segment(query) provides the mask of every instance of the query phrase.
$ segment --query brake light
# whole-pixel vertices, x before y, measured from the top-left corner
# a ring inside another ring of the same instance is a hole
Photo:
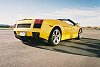
[[[43,20],[41,19],[35,19],[35,22],[33,23],[38,24],[42,24]]]

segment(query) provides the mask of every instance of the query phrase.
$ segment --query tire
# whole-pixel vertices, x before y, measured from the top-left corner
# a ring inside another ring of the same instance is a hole
[[[49,46],[50,45],[54,45],[54,46],[59,44],[61,40],[61,31],[59,29],[55,28],[51,31],[48,41]]]
[[[80,29],[78,33],[78,37],[76,39],[80,40],[82,37],[82,29]]]
[[[27,41],[29,40],[24,37],[20,37],[20,40],[24,43],[29,42]]]

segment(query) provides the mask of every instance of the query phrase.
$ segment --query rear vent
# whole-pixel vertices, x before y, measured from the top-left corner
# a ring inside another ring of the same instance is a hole
[[[41,28],[41,25],[43,24],[34,24],[34,27],[32,28]]]
[[[30,28],[31,24],[19,24],[18,23],[17,28]]]

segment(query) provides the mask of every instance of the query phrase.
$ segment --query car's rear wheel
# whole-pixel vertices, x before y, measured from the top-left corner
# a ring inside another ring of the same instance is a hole
[[[55,28],[56,29],[53,29],[51,33],[48,41],[49,45],[58,45],[60,43],[61,39],[61,31],[59,29]]]
[[[82,33],[82,29],[80,29],[78,33],[78,35],[77,39],[80,40],[81,39],[83,34]]]

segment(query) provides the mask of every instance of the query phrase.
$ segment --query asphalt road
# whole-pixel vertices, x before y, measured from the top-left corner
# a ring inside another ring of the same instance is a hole
[[[83,36],[84,37],[80,40],[74,40],[76,39],[62,41],[58,46],[48,46],[46,43],[38,41],[34,42],[32,42],[24,44],[19,40],[15,38],[12,30],[0,30],[0,67],[100,67],[100,31],[84,31]]]

